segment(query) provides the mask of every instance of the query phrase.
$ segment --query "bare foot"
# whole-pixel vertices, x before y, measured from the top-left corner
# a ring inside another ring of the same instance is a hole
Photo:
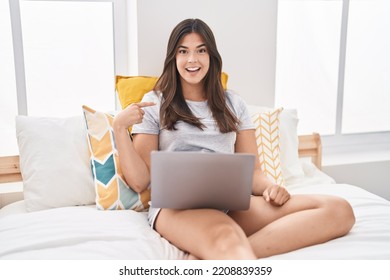
[[[195,256],[189,253],[188,252],[185,258],[187,260],[198,260],[200,259]]]

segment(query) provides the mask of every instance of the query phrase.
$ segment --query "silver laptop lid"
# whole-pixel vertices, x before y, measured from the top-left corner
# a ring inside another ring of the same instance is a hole
[[[247,210],[249,206],[252,185],[255,156],[251,154],[228,154],[196,152],[177,152],[155,151],[151,153],[151,193],[152,207],[161,208],[186,209],[205,208],[211,208],[227,210]]]

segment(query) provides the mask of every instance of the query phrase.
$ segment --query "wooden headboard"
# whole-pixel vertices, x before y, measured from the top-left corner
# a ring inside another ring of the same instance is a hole
[[[299,136],[299,147],[298,149],[299,157],[310,157],[315,165],[321,170],[322,151],[321,140],[319,133],[315,133],[311,135],[305,135]],[[19,156],[8,156],[4,157],[0,157],[0,183],[15,182],[22,181],[22,177],[20,171]]]
[[[7,156],[5,157],[0,157],[0,183],[15,182],[22,181],[22,177],[20,172],[19,157],[20,156]]]
[[[312,161],[316,166],[317,168],[321,169],[322,167],[322,147],[320,135],[318,133],[314,133],[311,135],[305,135],[299,136],[299,145],[298,149],[299,157],[310,157]]]

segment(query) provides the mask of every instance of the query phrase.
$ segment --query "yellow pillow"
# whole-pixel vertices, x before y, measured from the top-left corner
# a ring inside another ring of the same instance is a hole
[[[226,91],[227,89],[228,75],[224,72],[222,72],[221,75],[221,79],[222,85],[224,90]]]
[[[119,100],[121,104],[122,109],[126,108],[129,104],[140,102],[145,94],[153,89],[159,77],[145,76],[116,76],[116,88],[118,95]],[[227,88],[228,75],[222,71],[221,79],[224,90],[228,89]]]
[[[119,100],[121,104],[122,109],[126,108],[129,104],[140,102],[145,94],[153,89],[159,77],[137,76],[116,76],[116,88],[118,95]]]
[[[150,200],[150,188],[139,194],[131,189],[126,183],[122,173],[119,160],[112,128],[113,117],[112,115],[94,110],[84,105],[83,110],[87,131],[88,144],[90,155],[90,162],[95,186],[96,198],[96,205],[99,210],[116,210],[129,209],[137,211],[144,211],[149,207],[148,203]]]
[[[261,113],[257,113],[252,116],[252,119],[255,125],[256,131],[256,138],[258,149],[258,153],[261,169],[270,180],[279,185],[284,186],[284,179],[282,175],[281,166],[280,154],[279,133],[279,114],[284,109],[280,108],[267,112]]]

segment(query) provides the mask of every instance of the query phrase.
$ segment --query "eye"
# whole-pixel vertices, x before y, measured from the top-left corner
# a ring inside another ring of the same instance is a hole
[[[179,49],[178,52],[180,54],[187,54],[188,51],[185,49]]]
[[[207,49],[206,48],[202,48],[198,50],[198,53],[202,54],[207,52]]]

